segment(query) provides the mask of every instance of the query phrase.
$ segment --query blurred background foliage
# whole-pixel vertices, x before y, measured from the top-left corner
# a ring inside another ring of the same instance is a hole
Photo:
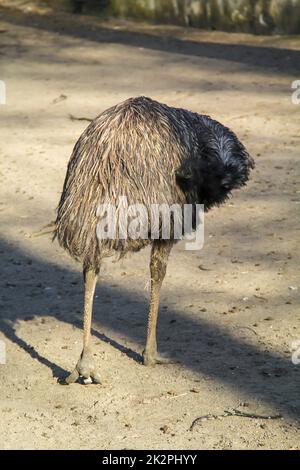
[[[156,22],[173,24],[219,30],[232,31],[252,32],[260,34],[279,33],[289,34],[300,33],[300,0],[44,0],[44,3],[53,8],[80,14],[98,14]]]

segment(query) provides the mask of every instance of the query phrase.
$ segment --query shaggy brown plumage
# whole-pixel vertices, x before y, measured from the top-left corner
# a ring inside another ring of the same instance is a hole
[[[61,246],[67,250],[71,256],[87,265],[98,267],[102,258],[117,250],[122,255],[129,251],[136,251],[150,243],[150,240],[98,240],[96,234],[98,205],[108,203],[117,206],[119,196],[126,196],[129,204],[143,203],[150,211],[150,204],[204,203],[206,208],[224,201],[231,190],[242,185],[247,181],[249,172],[254,163],[243,146],[230,130],[206,116],[202,116],[182,109],[172,108],[145,97],[129,99],[103,112],[88,126],[75,145],[69,164],[57,215],[55,233]]]

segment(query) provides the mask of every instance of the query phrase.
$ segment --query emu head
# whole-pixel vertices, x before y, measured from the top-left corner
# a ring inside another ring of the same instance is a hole
[[[245,148],[233,133],[219,123],[223,133],[213,134],[209,134],[209,139],[203,141],[193,156],[184,161],[180,168],[176,172],[176,182],[186,195],[187,203],[195,203],[204,204],[205,211],[214,205],[218,205],[226,201],[232,190],[240,187],[246,184],[249,175],[250,169],[254,167],[254,161],[249,155]]]

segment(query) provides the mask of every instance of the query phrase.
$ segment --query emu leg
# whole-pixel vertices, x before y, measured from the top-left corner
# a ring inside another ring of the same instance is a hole
[[[77,365],[73,371],[66,379],[66,383],[70,384],[76,381],[80,376],[84,378],[86,383],[90,383],[93,381],[96,383],[101,383],[99,375],[96,370],[90,344],[90,337],[92,317],[93,299],[98,276],[98,273],[89,268],[90,269],[84,269],[84,282],[85,286],[84,307],[84,322],[83,345],[83,349]]]
[[[152,365],[173,362],[168,359],[158,356],[157,349],[157,341],[156,337],[157,321],[159,304],[160,292],[163,280],[165,276],[168,258],[172,245],[171,243],[162,241],[154,241],[152,247],[150,264],[151,282],[150,307],[149,311],[147,336],[146,347],[143,353],[143,361],[144,365]]]

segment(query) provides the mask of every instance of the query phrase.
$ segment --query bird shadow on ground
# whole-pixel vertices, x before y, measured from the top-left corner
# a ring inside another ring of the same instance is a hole
[[[290,49],[240,44],[232,44],[204,41],[199,42],[171,37],[131,31],[118,30],[100,25],[91,27],[88,17],[80,17],[69,15],[53,14],[41,15],[32,12],[26,13],[9,7],[0,7],[0,19],[16,25],[25,26],[87,40],[99,43],[114,43],[134,47],[138,47],[150,50],[166,52],[239,63],[256,67],[278,74],[294,73],[296,75],[300,70],[300,51]]]
[[[299,419],[300,399],[299,395],[300,371],[292,364],[291,360],[267,349],[265,344],[253,344],[250,338],[232,334],[225,328],[198,315],[192,316],[175,308],[161,311],[159,330],[159,344],[163,345],[169,357],[180,362],[180,366],[215,380],[270,405],[280,413],[295,420]],[[1,309],[0,328],[5,336],[42,364],[51,369],[54,376],[61,378],[68,374],[65,369],[48,358],[43,357],[35,348],[33,335],[31,345],[19,337],[15,329],[16,322],[25,320],[28,315],[35,317],[52,316],[60,322],[78,325],[74,312],[78,311],[78,304],[82,302],[82,287],[73,287],[82,283],[80,273],[35,258],[3,240],[0,245],[0,255],[2,259],[1,282]],[[147,309],[147,302],[137,298],[135,293],[104,284],[97,287],[98,298],[95,303],[93,334],[136,361],[140,363],[140,354],[132,349],[121,344],[119,338],[125,337],[140,351],[145,340]],[[116,332],[117,340],[98,330],[99,324],[104,331]],[[54,294],[50,296],[45,293],[45,287],[50,285]],[[108,298],[113,298],[113,308],[106,303]]]

